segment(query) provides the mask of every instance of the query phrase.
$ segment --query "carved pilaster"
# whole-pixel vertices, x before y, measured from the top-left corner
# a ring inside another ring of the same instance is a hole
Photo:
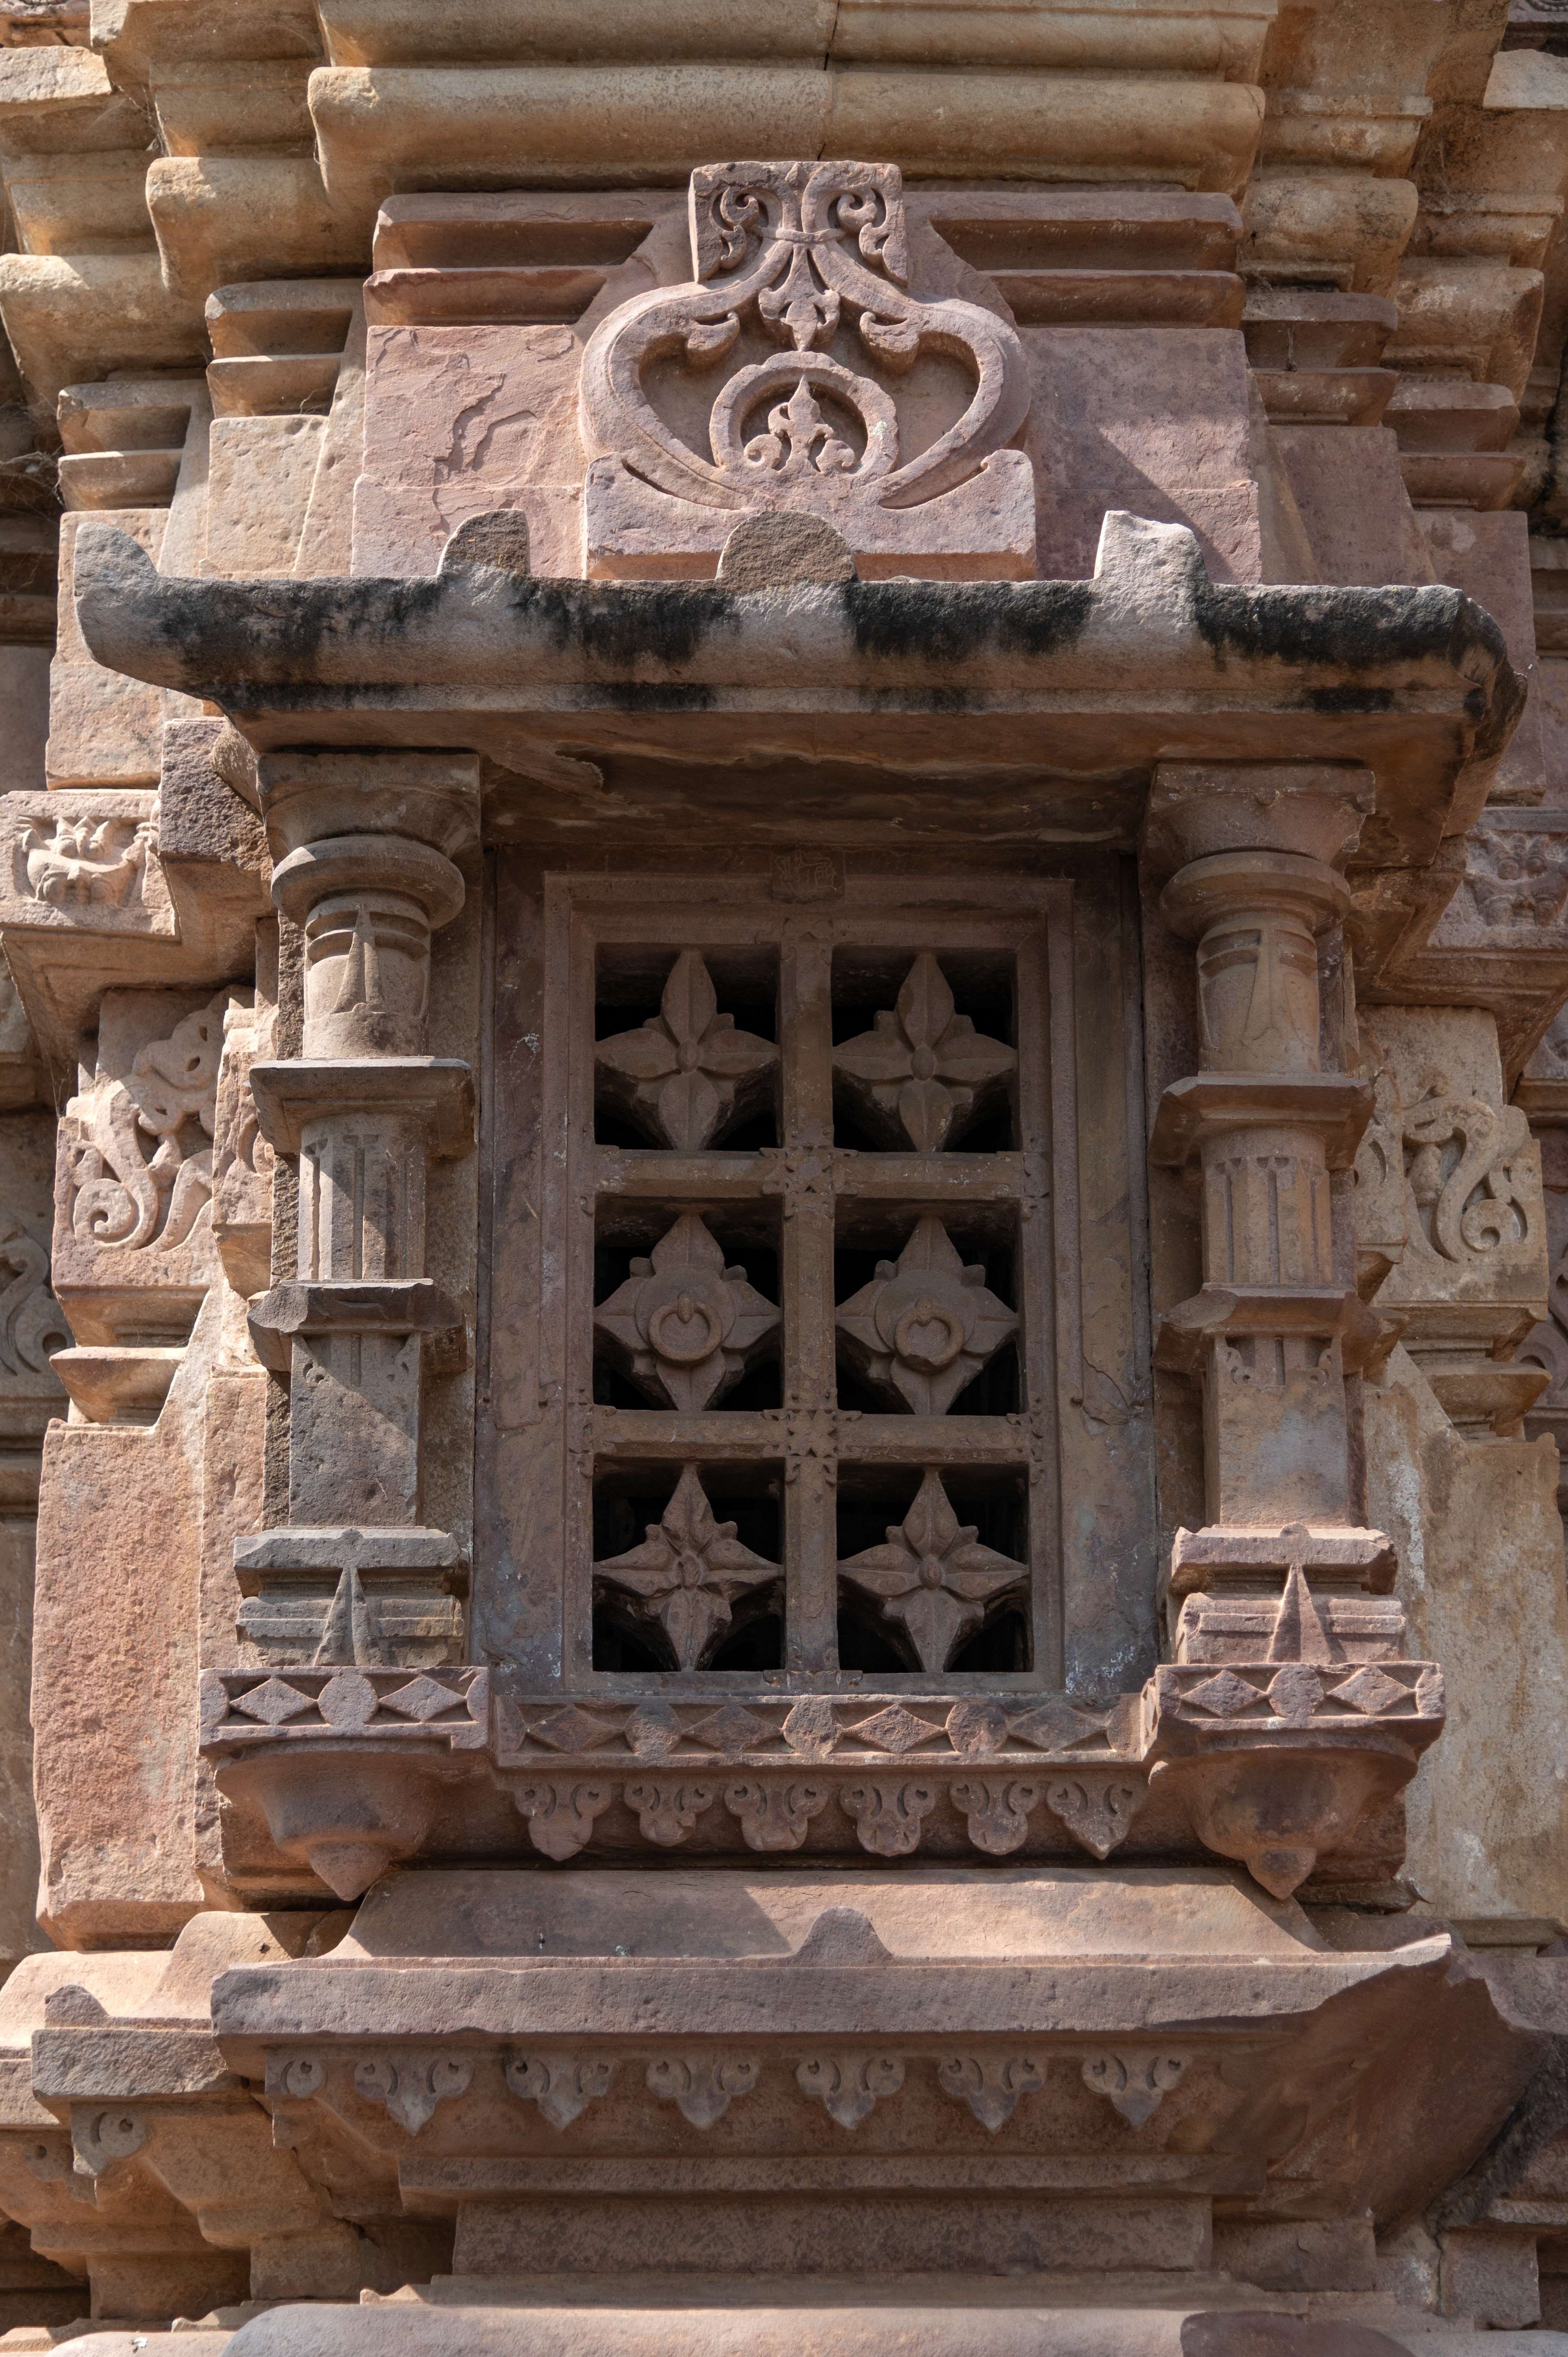
[[[288,1526],[237,1542],[246,1633],[286,1660],[415,1665],[460,1659],[462,1577],[448,1534],[423,1527],[422,1419],[425,1380],[462,1366],[467,1343],[462,1310],[425,1275],[425,1190],[428,1162],[472,1151],[474,1092],[467,1065],[426,1055],[432,934],[461,910],[465,883],[453,857],[478,843],[478,762],[464,754],[274,755],[260,764],[259,792],[274,860],[274,896],[304,937],[303,1055],[252,1064],[251,1082],[263,1134],[275,1151],[299,1157],[296,1271],[251,1306],[250,1330],[263,1363],[290,1379]]]
[[[1317,942],[1350,906],[1337,862],[1354,848],[1370,798],[1368,773],[1322,764],[1206,770],[1169,767],[1157,773],[1145,845],[1167,923],[1197,946],[1200,1072],[1165,1090],[1150,1144],[1153,1162],[1189,1171],[1198,1189],[1203,1284],[1161,1322],[1155,1362],[1197,1383],[1203,1393],[1207,1527],[1178,1533],[1169,1571],[1176,1669],[1159,1672],[1144,1700],[1155,1772],[1177,1775],[1195,1835],[1284,1895],[1304,1880],[1323,1851],[1347,1847],[1368,1807],[1398,1791],[1441,1726],[1441,1682],[1408,1663],[1357,1684],[1354,1663],[1403,1653],[1403,1615],[1351,1600],[1392,1584],[1393,1549],[1354,1522],[1348,1375],[1365,1364],[1381,1329],[1356,1291],[1350,1238],[1336,1236],[1331,1173],[1350,1169],[1375,1104],[1370,1082],[1324,1068]],[[1197,1664],[1236,1663],[1214,1676]]]

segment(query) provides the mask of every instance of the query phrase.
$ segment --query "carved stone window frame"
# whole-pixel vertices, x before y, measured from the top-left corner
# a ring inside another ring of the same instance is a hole
[[[1123,865],[1109,853],[1054,863],[1055,873],[942,865],[845,873],[838,858],[740,851],[719,873],[539,870],[519,854],[500,854],[495,906],[493,1080],[486,1091],[493,1286],[479,1318],[490,1383],[480,1409],[480,1493],[493,1501],[478,1536],[472,1658],[497,1665],[514,1693],[700,1700],[751,1694],[1077,1692],[1105,1700],[1136,1682],[1155,1651],[1152,1444],[1147,1412],[1146,1243],[1135,898]],[[844,1672],[836,1667],[837,1568],[833,1474],[837,1460],[899,1469],[1004,1467],[1027,1484],[1032,1667],[1020,1672]],[[774,1671],[594,1670],[592,1495],[596,1469],[646,1461],[678,1480],[682,1464],[727,1461],[778,1467],[786,1613],[785,1665]],[[594,1243],[605,1208],[642,1201],[678,1211],[728,1201],[778,1211],[782,1408],[739,1413],[719,1404],[700,1415],[594,1405]],[[832,1243],[842,1209],[883,1204],[908,1232],[922,1210],[955,1212],[976,1204],[1012,1224],[1022,1404],[1011,1415],[835,1415]],[[600,952],[692,949],[779,955],[779,1146],[691,1157],[595,1145],[593,1056],[596,963]],[[914,959],[922,951],[1006,958],[1016,974],[1017,1139],[1011,1152],[895,1154],[832,1146],[831,980],[834,950]],[[1085,1312],[1101,1325],[1112,1295],[1124,1363],[1085,1354]],[[1086,1056],[1100,1128],[1087,1139],[1079,1118]],[[1087,1654],[1074,1634],[1091,1620],[1097,1632]]]

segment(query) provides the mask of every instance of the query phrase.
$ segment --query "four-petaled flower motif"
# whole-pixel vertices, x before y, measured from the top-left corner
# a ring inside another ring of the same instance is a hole
[[[883,1142],[897,1150],[911,1143],[919,1153],[935,1153],[962,1134],[1016,1068],[1015,1049],[975,1031],[972,1019],[955,1013],[952,993],[934,954],[925,951],[918,956],[898,994],[896,1009],[877,1012],[874,1028],[837,1047],[832,1062],[862,1117]]]
[[[775,1044],[735,1028],[733,1017],[718,1013],[716,993],[701,952],[688,950],[676,959],[662,993],[660,1016],[645,1026],[596,1043],[596,1066],[605,1092],[634,1123],[660,1145],[686,1155],[701,1152],[718,1133],[766,1103],[779,1053]]]
[[[741,1376],[748,1361],[779,1327],[779,1311],[746,1283],[743,1267],[725,1267],[723,1252],[697,1213],[682,1213],[647,1259],[634,1259],[628,1279],[595,1311],[595,1330],[610,1344],[630,1375],[650,1396],[685,1413],[697,1413],[723,1396]]]
[[[940,1416],[1015,1332],[1018,1318],[984,1284],[983,1265],[964,1266],[940,1218],[929,1213],[920,1219],[897,1263],[878,1263],[875,1279],[838,1308],[837,1324],[846,1354],[865,1381],[895,1405],[918,1415]]]
[[[988,1601],[1027,1578],[1026,1566],[976,1542],[976,1527],[959,1524],[938,1471],[929,1469],[901,1527],[889,1525],[886,1544],[870,1548],[839,1564],[840,1575],[881,1600],[885,1617],[900,1620],[909,1631],[924,1672],[946,1669],[958,1642],[983,1620]]]
[[[729,1623],[731,1599],[746,1590],[779,1577],[779,1567],[736,1542],[735,1522],[716,1523],[694,1466],[686,1466],[659,1524],[648,1525],[645,1542],[620,1555],[594,1565],[596,1578],[639,1598],[641,1609],[660,1622],[673,1646],[680,1669],[696,1669],[714,1635]]]

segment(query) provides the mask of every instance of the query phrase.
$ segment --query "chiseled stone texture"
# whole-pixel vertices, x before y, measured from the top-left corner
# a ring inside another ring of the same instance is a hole
[[[193,1840],[197,1731],[191,1704],[197,1670],[201,1549],[203,1401],[222,1296],[213,1292],[156,1426],[53,1424],[47,1437],[39,1524],[34,1652],[34,1726],[41,1857],[39,1915],[51,1937],[64,1946],[102,1947],[174,1933],[203,1903]]]
[[[1568,1596],[1564,1587],[1563,1526],[1556,1509],[1557,1452],[1552,1441],[1466,1441],[1456,1433],[1408,1351],[1396,1347],[1381,1379],[1366,1386],[1369,1514],[1395,1542],[1401,1560],[1399,1591],[1410,1621],[1412,1651],[1444,1664],[1449,1719],[1442,1741],[1426,1756],[1407,1794],[1407,1876],[1434,1911],[1461,1916],[1555,1916],[1563,1912],[1563,1860],[1568,1841]]]
[[[365,465],[354,492],[353,571],[357,574],[435,574],[446,539],[471,515],[516,506],[529,522],[532,570],[543,576],[580,574],[583,457],[575,423],[582,343],[568,327],[371,327],[367,335]]]
[[[1236,331],[1170,328],[1144,337],[1119,328],[1057,328],[1023,330],[1033,393],[1029,442],[1039,485],[1037,570],[1044,578],[1085,578],[1091,575],[1105,511],[1122,508],[1156,521],[1187,524],[1196,533],[1211,578],[1249,584],[1262,578],[1257,488],[1251,472],[1247,369],[1242,337]]]

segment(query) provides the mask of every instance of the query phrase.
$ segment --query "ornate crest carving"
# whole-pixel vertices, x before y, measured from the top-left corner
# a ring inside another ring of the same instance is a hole
[[[890,165],[811,161],[721,163],[693,172],[690,190],[693,280],[632,299],[605,319],[586,348],[580,417],[585,446],[598,456],[588,475],[586,520],[591,572],[703,570],[693,558],[718,552],[740,515],[770,510],[802,511],[826,518],[861,555],[969,557],[969,572],[1015,577],[1033,571],[1034,486],[1028,459],[1005,448],[1028,414],[1028,384],[1022,349],[1009,325],[978,306],[952,298],[927,304],[911,296],[900,172]],[[910,447],[893,385],[933,357],[968,375],[970,394],[959,417],[922,447]],[[693,406],[707,414],[693,435]]]

